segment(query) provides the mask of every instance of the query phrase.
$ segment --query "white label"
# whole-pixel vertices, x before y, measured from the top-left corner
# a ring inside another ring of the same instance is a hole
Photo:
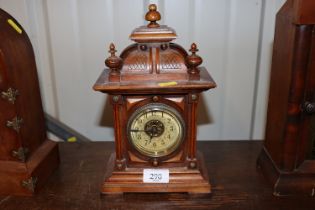
[[[144,169],[143,172],[143,182],[146,183],[169,183],[169,169]]]

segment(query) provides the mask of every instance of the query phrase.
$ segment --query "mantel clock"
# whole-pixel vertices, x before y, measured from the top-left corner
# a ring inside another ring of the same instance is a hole
[[[196,54],[198,50],[196,44],[191,44],[190,55],[180,46],[171,42],[177,37],[175,32],[172,28],[156,23],[161,18],[160,14],[156,9],[156,5],[151,5],[145,17],[149,24],[136,29],[130,34],[130,39],[136,42],[125,49],[118,58],[115,54],[115,46],[111,43],[109,51],[111,55],[106,59],[105,63],[108,68],[104,70],[94,86],[94,90],[109,94],[110,101],[113,106],[114,117],[115,145],[116,149],[109,161],[105,180],[101,191],[105,194],[131,192],[173,192],[210,193],[211,189],[208,179],[207,170],[204,166],[201,154],[196,152],[196,115],[200,93],[217,86],[205,68],[199,66],[202,62],[202,58]]]

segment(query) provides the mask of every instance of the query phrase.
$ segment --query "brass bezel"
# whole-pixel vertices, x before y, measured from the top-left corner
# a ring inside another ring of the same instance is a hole
[[[129,117],[127,125],[128,140],[135,150],[136,150],[141,154],[150,157],[157,158],[166,156],[172,153],[179,147],[183,140],[185,135],[184,136],[185,126],[184,121],[182,117],[178,111],[172,107],[168,105],[160,103],[151,103],[139,108]],[[180,134],[178,138],[173,145],[165,150],[161,151],[153,152],[149,151],[144,148],[139,147],[135,145],[134,140],[131,135],[130,129],[131,129],[132,122],[143,114],[143,112],[147,113],[153,111],[162,111],[170,115],[178,122],[180,130],[179,133]]]

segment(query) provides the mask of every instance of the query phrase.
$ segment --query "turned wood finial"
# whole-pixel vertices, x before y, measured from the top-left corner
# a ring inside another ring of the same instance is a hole
[[[151,22],[146,26],[150,28],[155,28],[161,26],[155,21],[159,21],[161,19],[161,15],[160,14],[157,10],[157,6],[154,4],[150,4],[148,8],[149,8],[149,11],[146,13],[145,18],[148,22],[149,21]]]
[[[108,51],[111,55],[105,61],[105,65],[110,68],[111,72],[109,73],[113,74],[117,74],[121,73],[119,71],[122,67],[122,65],[123,63],[121,58],[116,56],[115,53],[118,51],[115,49],[115,45],[112,43],[111,43]]]
[[[115,49],[115,45],[112,43],[111,42],[109,49],[109,51],[108,52],[112,55],[110,56],[115,56],[115,53],[118,51]]]
[[[194,42],[191,46],[190,50],[189,50],[192,54],[188,56],[187,56],[186,60],[188,68],[188,73],[191,74],[199,74],[199,71],[198,66],[202,64],[203,61],[201,57],[195,53],[199,51],[196,44]]]

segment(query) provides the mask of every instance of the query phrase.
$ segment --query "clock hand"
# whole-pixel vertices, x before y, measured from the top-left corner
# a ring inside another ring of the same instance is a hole
[[[144,132],[146,130],[143,130],[131,129],[130,132]]]
[[[153,140],[154,135],[153,137],[153,133],[150,133],[150,138],[149,143],[150,145],[152,138]]]
[[[151,144],[151,142],[154,136],[153,137],[153,133],[150,133],[150,137],[149,144]]]

